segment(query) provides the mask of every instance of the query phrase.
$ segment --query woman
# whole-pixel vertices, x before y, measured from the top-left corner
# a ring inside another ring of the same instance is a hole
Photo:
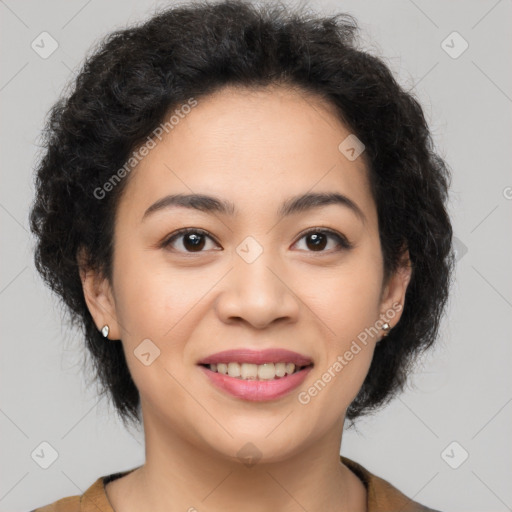
[[[418,101],[402,90],[382,61],[356,48],[356,23],[348,14],[325,18],[289,12],[282,6],[258,8],[237,0],[172,7],[137,27],[113,32],[84,64],[71,95],[54,105],[46,130],[46,150],[37,170],[36,197],[31,213],[31,227],[38,239],[35,261],[40,273],[84,329],[86,345],[94,359],[98,378],[125,424],[143,422],[146,448],[145,465],[98,479],[82,496],[68,497],[36,510],[127,512],[146,510],[253,510],[422,511],[431,509],[410,499],[385,480],[339,453],[344,424],[378,409],[402,390],[415,357],[434,343],[448,295],[453,262],[451,224],[445,208],[450,172],[435,151]]]

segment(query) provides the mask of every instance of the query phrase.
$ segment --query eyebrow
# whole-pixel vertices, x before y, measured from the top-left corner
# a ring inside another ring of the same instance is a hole
[[[142,218],[142,222],[153,213],[169,208],[176,207],[186,208],[200,211],[208,213],[215,213],[229,216],[233,216],[237,214],[236,206],[231,202],[212,196],[201,194],[176,194],[163,197],[151,205],[145,212]],[[363,212],[355,202],[343,194],[337,193],[306,193],[306,194],[295,196],[288,199],[283,202],[277,213],[279,219],[298,213],[330,205],[341,205],[351,210],[359,219],[364,225],[366,222],[366,218]]]

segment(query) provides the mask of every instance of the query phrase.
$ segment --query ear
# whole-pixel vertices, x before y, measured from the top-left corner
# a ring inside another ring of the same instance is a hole
[[[104,325],[109,325],[109,330],[108,339],[117,340],[121,338],[114,298],[110,283],[106,277],[99,273],[87,268],[84,252],[80,251],[77,258],[85,301],[98,330],[100,331]]]
[[[381,315],[381,319],[389,324],[391,328],[395,327],[399,321],[404,308],[406,291],[412,275],[412,268],[408,248],[402,253],[401,263],[397,270],[389,277],[381,295],[381,302],[380,307]]]

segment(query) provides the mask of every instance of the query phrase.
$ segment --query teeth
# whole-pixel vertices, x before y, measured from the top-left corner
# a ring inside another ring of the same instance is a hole
[[[259,365],[248,363],[229,362],[229,363],[210,364],[209,369],[214,372],[230,376],[230,377],[239,378],[246,380],[271,380],[276,378],[281,378],[288,374],[289,375],[294,373],[296,368],[294,363],[266,363]]]
[[[240,377],[241,373],[241,369],[239,364],[235,362],[229,362],[228,365],[227,371],[229,376],[232,377]]]
[[[247,380],[254,380],[257,378],[258,374],[258,365],[254,364],[243,363],[241,365],[237,363],[230,363],[239,367],[240,371],[240,375],[242,379]]]
[[[257,372],[259,380],[270,380],[275,378],[275,365],[272,363],[266,363],[268,364],[259,365],[257,369]]]
[[[284,363],[276,363],[275,366],[275,375],[278,377],[284,377],[284,376],[286,373],[286,364]]]

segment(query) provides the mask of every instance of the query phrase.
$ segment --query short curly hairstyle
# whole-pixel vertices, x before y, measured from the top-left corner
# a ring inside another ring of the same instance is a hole
[[[37,164],[35,180],[36,195],[30,213],[30,227],[36,237],[35,266],[47,284],[62,300],[73,323],[82,328],[101,393],[109,395],[123,423],[141,424],[140,395],[132,379],[120,343],[107,343],[98,331],[85,301],[76,257],[84,249],[88,266],[111,280],[115,211],[128,176],[100,201],[93,192],[106,183],[116,169],[122,168],[131,154],[161,124],[171,110],[193,97],[198,99],[230,85],[250,88],[283,85],[326,99],[344,124],[363,142],[373,198],[377,207],[381,245],[386,279],[401,265],[405,247],[409,251],[412,273],[400,322],[377,344],[371,366],[359,392],[345,413],[349,421],[378,409],[401,391],[418,356],[435,342],[449,293],[454,263],[451,223],[445,207],[451,178],[448,166],[436,152],[423,112],[414,95],[400,87],[383,60],[357,47],[357,21],[349,14],[318,16],[278,4],[256,5],[240,0],[230,0],[214,3],[203,1],[160,10],[144,23],[110,32],[87,57],[70,90],[50,108],[42,135],[44,151]]]

